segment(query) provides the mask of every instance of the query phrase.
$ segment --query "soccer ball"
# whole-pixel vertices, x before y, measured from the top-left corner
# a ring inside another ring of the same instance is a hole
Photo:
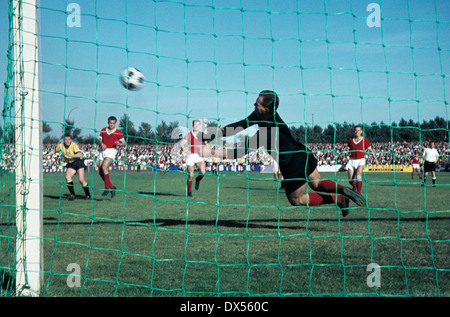
[[[127,89],[130,90],[136,90],[140,88],[144,83],[144,78],[145,80],[143,73],[137,69],[133,67],[129,67],[129,68],[124,69],[121,74],[120,79],[121,84]]]

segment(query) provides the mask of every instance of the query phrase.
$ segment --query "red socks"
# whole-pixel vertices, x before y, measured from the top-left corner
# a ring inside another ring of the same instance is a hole
[[[356,184],[357,191],[360,195],[361,194],[362,188],[362,181],[357,181]]]
[[[321,180],[320,182],[319,180],[318,186],[316,190],[319,191],[331,193],[340,193],[343,187],[343,186],[338,184],[335,182],[331,180]]]
[[[114,189],[114,187],[110,180],[110,178],[109,174],[104,174],[104,175],[103,179],[104,177],[105,188],[108,189]]]
[[[202,179],[203,179],[204,175],[200,175],[195,178],[195,184],[198,184],[199,184]],[[188,193],[191,193],[192,191],[192,181],[188,179]],[[196,185],[195,189],[198,189],[197,185]]]
[[[324,204],[326,204],[337,203],[337,204],[341,203],[341,196],[339,195],[327,195],[316,193],[309,193],[308,196],[309,206],[318,206]]]
[[[324,204],[330,204],[335,203],[340,204],[342,200],[340,195],[328,195],[317,193],[309,193],[308,196],[309,206],[318,206]],[[339,194],[342,190],[343,186],[338,184],[331,180],[321,180],[318,184],[317,191],[325,192],[330,193],[335,193]]]
[[[359,194],[361,194],[362,188],[362,181],[351,180],[350,182],[349,180],[349,182],[353,188],[354,189],[356,189]]]
[[[195,180],[196,180],[196,189],[198,189],[199,184],[202,179],[203,179],[204,175],[201,175],[197,176]],[[192,191],[192,187],[193,181],[188,179],[187,181],[188,189],[188,193],[191,193]]]

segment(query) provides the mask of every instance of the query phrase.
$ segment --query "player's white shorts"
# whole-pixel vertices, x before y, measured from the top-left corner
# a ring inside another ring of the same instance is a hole
[[[105,160],[107,158],[111,158],[109,159],[115,160],[118,151],[116,149],[112,148],[108,148],[104,150],[100,150],[98,160],[101,161]]]
[[[360,166],[364,166],[366,162],[367,161],[363,158],[364,159],[350,159],[347,164],[346,167],[347,170],[351,169],[355,170]]]
[[[413,170],[418,169],[420,169],[420,164],[412,164]]]
[[[201,156],[196,153],[192,153],[187,156],[187,158],[186,165],[189,166],[196,165],[194,164],[202,162],[205,160]]]

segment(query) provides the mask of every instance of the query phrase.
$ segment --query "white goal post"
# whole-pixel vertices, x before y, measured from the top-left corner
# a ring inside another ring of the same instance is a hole
[[[42,124],[40,111],[39,92],[38,33],[37,0],[9,0],[13,7],[13,28],[12,32],[14,56],[14,92],[15,126],[15,141],[16,159],[15,163],[16,181],[16,225],[17,229],[16,246],[16,296],[39,296],[43,282],[43,233],[42,188],[42,172],[41,157],[42,141],[41,134]]]

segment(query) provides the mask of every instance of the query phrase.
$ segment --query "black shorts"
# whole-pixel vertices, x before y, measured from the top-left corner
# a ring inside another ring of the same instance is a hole
[[[288,195],[300,187],[304,185],[307,181],[308,176],[317,168],[317,160],[313,154],[307,150],[304,145],[299,144],[298,147],[299,147],[297,152],[285,154],[280,154],[279,164],[280,168],[283,178],[283,184],[285,188],[285,193]]]
[[[424,172],[435,172],[436,170],[436,163],[432,162],[425,161],[424,164]]]
[[[75,169],[73,170],[78,171],[78,169],[85,168],[87,168],[86,167],[83,160],[75,160],[74,162],[70,163],[69,162],[66,166],[67,170],[69,168]]]

